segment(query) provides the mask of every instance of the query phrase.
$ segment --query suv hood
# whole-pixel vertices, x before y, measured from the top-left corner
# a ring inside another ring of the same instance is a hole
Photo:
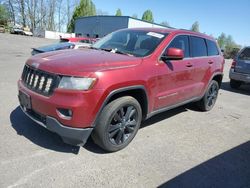
[[[108,52],[100,50],[88,49],[83,49],[81,50],[62,50],[58,51],[39,54],[30,58],[27,62],[27,64],[33,67],[49,72],[64,75],[80,76],[84,73],[90,72],[103,71],[111,69],[117,69],[131,67],[138,65],[142,62],[142,58]]]

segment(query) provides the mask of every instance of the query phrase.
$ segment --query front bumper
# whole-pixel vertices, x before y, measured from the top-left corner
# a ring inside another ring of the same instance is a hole
[[[95,118],[98,111],[101,105],[102,100],[98,100],[103,96],[103,90],[93,90],[80,92],[76,91],[69,91],[56,89],[52,95],[48,97],[39,94],[29,89],[23,84],[21,80],[18,81],[18,91],[24,93],[30,96],[31,106],[32,110],[39,113],[45,116],[53,117],[63,125],[68,127],[75,128],[81,128],[79,129],[93,127]],[[64,109],[71,110],[72,114],[71,118],[66,118],[59,114],[59,109]]]
[[[60,136],[65,143],[72,145],[82,146],[85,144],[93,129],[94,128],[85,128],[83,129],[79,128],[75,128],[67,127],[63,125],[54,118],[49,116],[44,116],[35,112],[31,110],[26,110],[21,106],[20,106],[23,112],[31,119],[40,125],[53,132],[54,132]]]
[[[230,69],[229,76],[229,78],[234,80],[241,81],[246,83],[250,83],[250,74],[246,74],[237,72],[234,71],[234,69]]]

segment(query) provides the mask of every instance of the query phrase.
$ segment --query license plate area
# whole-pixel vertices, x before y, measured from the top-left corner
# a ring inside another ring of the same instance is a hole
[[[28,110],[32,108],[31,101],[31,97],[27,94],[21,91],[19,91],[19,97],[18,95],[20,104],[25,110],[27,109]]]

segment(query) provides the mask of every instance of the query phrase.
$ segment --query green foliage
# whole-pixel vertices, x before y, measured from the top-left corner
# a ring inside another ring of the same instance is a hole
[[[74,32],[75,21],[78,17],[85,16],[92,16],[96,15],[96,9],[94,3],[90,0],[81,0],[79,5],[77,6],[76,7],[74,11],[70,22],[67,29],[68,32]]]
[[[224,33],[220,33],[222,34],[218,37],[217,41],[220,48],[225,48],[226,36],[226,34]]]
[[[221,33],[221,34],[217,39],[218,44],[221,49],[224,49],[224,57],[227,58],[234,58],[238,52],[240,50],[241,46],[235,43],[231,35],[228,35],[228,37],[225,33]]]
[[[147,10],[143,13],[142,20],[144,20],[150,22],[154,22],[153,15],[152,11],[151,10]]]
[[[224,57],[227,59],[233,59],[237,54],[241,48],[238,44],[237,46],[226,46],[224,52]]]
[[[190,30],[196,32],[200,32],[199,29],[199,22],[197,21],[192,24],[194,25],[192,25]]]
[[[0,25],[5,25],[6,26],[9,19],[9,14],[5,6],[0,4]]]
[[[115,16],[122,16],[122,14],[121,9],[117,9]]]

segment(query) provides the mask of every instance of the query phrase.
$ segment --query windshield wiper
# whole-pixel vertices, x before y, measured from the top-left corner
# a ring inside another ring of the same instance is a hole
[[[99,48],[99,49],[105,51],[110,52],[114,49],[110,48]]]
[[[131,56],[135,56],[132,54],[128,53],[117,50],[116,49],[115,53],[120,54]]]
[[[88,47],[91,49],[100,50],[100,49],[92,46]]]
[[[127,53],[119,50],[115,48],[116,49],[108,48],[100,48],[100,50],[104,50],[105,51],[119,54],[131,56],[135,56],[133,54]]]

